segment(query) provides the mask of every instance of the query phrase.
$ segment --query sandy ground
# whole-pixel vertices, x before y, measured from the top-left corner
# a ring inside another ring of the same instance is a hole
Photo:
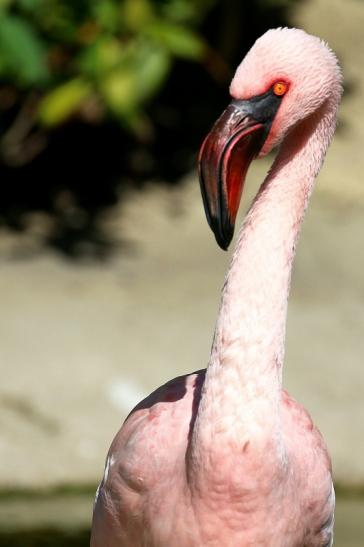
[[[107,448],[126,414],[138,400],[169,378],[203,367],[207,363],[222,282],[230,255],[219,251],[206,224],[195,176],[191,175],[177,190],[151,186],[145,192],[132,194],[122,212],[116,207],[105,219],[105,227],[114,239],[124,242],[108,262],[101,264],[73,264],[37,246],[37,233],[21,238],[3,232],[0,236],[0,408],[0,489],[52,487],[61,484],[94,484],[100,477]],[[364,280],[363,234],[364,230],[364,132],[362,101],[364,92],[363,57],[364,4],[355,0],[320,0],[304,4],[296,16],[296,24],[327,39],[344,63],[345,77],[352,89],[343,103],[340,127],[319,179],[304,226],[295,266],[289,310],[284,382],[289,391],[308,408],[327,440],[333,460],[335,480],[347,489],[364,487]],[[251,171],[244,203],[245,209],[269,166],[269,161],[260,161]]]
[[[61,533],[64,538],[64,543],[56,543],[56,545],[70,545],[80,547],[86,547],[88,543],[86,535],[88,531],[92,504],[91,497],[79,494],[71,496],[64,494],[55,498],[46,496],[40,499],[33,498],[23,499],[11,499],[4,502],[0,499],[0,546],[9,547],[9,537],[13,540],[11,546],[23,547],[28,546],[27,540],[31,530],[36,530],[42,540],[41,545],[53,545],[54,536]],[[339,499],[336,508],[335,541],[335,547],[362,547],[364,534],[364,503],[357,500]],[[16,537],[16,529],[29,531],[22,534],[20,542],[14,544],[14,534]],[[49,543],[43,543],[45,537],[49,537]],[[29,543],[31,546],[39,545],[35,542]],[[72,543],[69,538],[75,539]],[[8,543],[4,541],[7,537]]]
[[[1,269],[0,361],[3,369],[0,394],[2,435],[0,440],[1,482],[3,486],[40,486],[70,482],[91,482],[100,474],[107,446],[124,416],[139,399],[170,377],[200,368],[206,364],[219,300],[219,295],[228,257],[217,249],[203,219],[197,185],[194,179],[173,192],[153,188],[131,199],[122,222],[117,214],[109,222],[112,233],[129,234],[132,252],[120,251],[109,264],[76,266],[48,253],[29,259],[3,259]],[[358,434],[364,422],[364,371],[362,366],[364,317],[362,276],[364,257],[360,250],[364,222],[363,209],[356,204],[342,208],[318,192],[306,220],[299,248],[289,309],[285,385],[310,410],[329,442],[337,480],[346,483],[364,482],[364,437]],[[330,173],[328,168],[322,173],[321,182]],[[176,217],[176,205],[181,210]]]

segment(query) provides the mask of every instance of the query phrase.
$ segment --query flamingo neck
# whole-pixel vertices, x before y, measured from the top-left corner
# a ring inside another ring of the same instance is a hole
[[[209,365],[192,435],[191,454],[195,462],[203,460],[202,454],[207,448],[210,454],[213,446],[230,446],[236,443],[240,446],[253,438],[280,443],[280,403],[285,334],[285,327],[292,266],[296,244],[304,214],[314,183],[335,128],[336,110],[325,105],[321,110],[290,133],[289,139],[283,143],[279,154],[256,197],[238,236],[238,241],[224,285]]]

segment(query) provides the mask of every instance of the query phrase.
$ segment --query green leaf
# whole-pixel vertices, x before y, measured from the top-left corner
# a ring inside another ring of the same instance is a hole
[[[17,0],[17,4],[23,9],[29,11],[34,11],[38,9],[40,9],[41,0]]]
[[[99,83],[100,88],[106,102],[112,111],[118,115],[123,117],[127,114],[141,108],[144,102],[156,93],[167,76],[170,66],[170,56],[166,50],[162,48],[146,42],[143,40],[136,40],[125,49],[121,61],[114,69],[103,75]]]
[[[27,22],[16,16],[3,14],[0,20],[0,52],[7,60],[7,71],[14,76],[20,83],[28,85],[41,82],[47,78],[48,74],[45,55],[45,49],[41,41]]]
[[[117,31],[120,24],[119,17],[120,19],[120,5],[110,0],[97,1],[93,6],[93,12],[96,20],[102,29],[112,32]]]
[[[131,30],[136,31],[142,30],[145,24],[149,23],[154,17],[154,15],[151,2],[147,0],[124,0],[123,13],[123,21],[127,28]]]
[[[123,49],[120,43],[116,38],[103,36],[82,51],[79,60],[79,65],[82,72],[86,72],[90,76],[97,79],[101,77],[106,73],[118,66],[125,56],[125,48]]]
[[[197,34],[180,25],[159,21],[149,25],[145,30],[146,34],[150,36],[154,41],[162,45],[173,55],[189,59],[198,60],[203,56],[205,49],[205,43]]]
[[[122,66],[116,70],[115,70],[105,77],[101,83],[100,89],[109,108],[116,114],[121,116],[135,109],[137,102],[137,80],[135,71],[132,66]]]
[[[193,4],[184,0],[170,0],[161,6],[161,11],[164,17],[170,20],[177,22],[184,22],[192,19],[195,14],[196,4]]]
[[[91,90],[89,84],[80,78],[76,78],[65,83],[56,88],[43,98],[39,106],[38,114],[39,120],[41,123],[47,126],[54,126],[59,124],[66,120],[82,103],[89,95]]]
[[[12,0],[0,0],[0,14],[1,12],[1,11],[5,11],[8,7],[11,4]]]
[[[150,46],[145,48],[142,54],[140,60],[136,65],[136,73],[137,95],[139,101],[142,102],[148,99],[157,92],[167,77],[171,63],[170,55],[163,48],[151,48]]]

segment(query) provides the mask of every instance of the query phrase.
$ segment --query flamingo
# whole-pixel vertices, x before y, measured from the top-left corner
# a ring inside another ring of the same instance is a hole
[[[247,168],[254,157],[262,157],[279,145],[279,152],[249,211],[238,236],[236,248],[225,280],[209,363],[206,369],[173,379],[158,389],[135,407],[114,439],[107,457],[104,475],[97,493],[94,509],[91,547],[220,547],[255,546],[284,547],[327,547],[332,545],[335,498],[331,473],[331,462],[324,440],[305,409],[281,388],[287,305],[295,248],[306,206],[335,128],[342,87],[341,71],[334,53],[321,40],[298,29],[279,28],[270,30],[257,40],[238,68],[230,86],[232,101],[202,144],[199,160],[200,181],[207,219],[220,246],[225,249],[230,243]]]

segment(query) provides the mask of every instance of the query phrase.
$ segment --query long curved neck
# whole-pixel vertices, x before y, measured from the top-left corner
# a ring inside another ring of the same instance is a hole
[[[245,403],[250,396],[244,386],[255,385],[251,394],[254,400],[258,395],[268,398],[281,387],[287,308],[292,268],[296,245],[302,222],[315,180],[321,166],[335,126],[335,119],[321,111],[307,120],[289,135],[259,191],[240,231],[237,244],[224,285],[221,304],[214,337],[207,381],[215,368],[224,376],[228,367],[234,367],[239,375],[239,383]]]
[[[295,129],[284,142],[271,170],[259,191],[240,231],[236,248],[224,285],[221,304],[214,337],[210,361],[207,369],[205,382],[191,438],[190,453],[192,468],[204,466],[206,452],[210,461],[215,447],[230,446],[236,443],[241,446],[247,441],[257,437],[264,442],[270,442],[273,438],[279,445],[280,419],[281,372],[284,354],[285,326],[291,273],[296,244],[307,203],[316,177],[335,128],[336,107],[327,103],[318,112]]]

